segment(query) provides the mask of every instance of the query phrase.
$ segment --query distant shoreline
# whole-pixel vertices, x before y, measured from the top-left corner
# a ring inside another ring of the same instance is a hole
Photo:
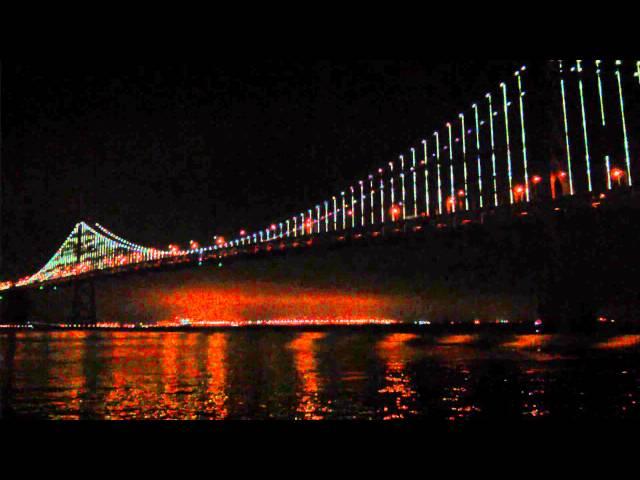
[[[573,330],[541,328],[537,328],[528,322],[504,324],[488,323],[478,325],[469,323],[419,325],[414,323],[400,322],[386,325],[378,324],[346,325],[335,324],[295,325],[268,324],[197,326],[192,325],[178,326],[90,326],[30,325],[0,326],[0,333],[23,332],[62,332],[66,331],[111,332],[178,332],[182,333],[199,332],[234,331],[357,331],[444,334],[466,333],[489,334],[546,334],[557,333],[600,336],[640,333],[640,327],[628,325],[596,325],[592,329],[579,331]]]

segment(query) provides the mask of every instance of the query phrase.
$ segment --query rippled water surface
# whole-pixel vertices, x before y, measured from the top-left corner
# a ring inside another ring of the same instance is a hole
[[[322,331],[266,330],[256,331],[242,330],[204,333],[108,332],[29,332],[0,335],[0,414],[5,418],[98,419],[426,419],[463,423],[475,419],[514,419],[639,418],[640,372],[638,365],[640,336],[631,335],[594,339],[547,335],[496,335],[464,334],[440,335],[342,330]]]

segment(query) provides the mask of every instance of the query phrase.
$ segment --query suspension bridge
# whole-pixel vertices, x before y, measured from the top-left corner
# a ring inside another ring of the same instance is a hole
[[[396,235],[485,221],[492,216],[503,214],[517,216],[534,214],[541,208],[559,210],[585,205],[595,209],[610,199],[634,196],[635,184],[640,174],[640,60],[557,60],[521,66],[490,91],[460,110],[397,157],[302,211],[274,219],[252,232],[241,230],[234,239],[216,238],[211,244],[201,245],[193,240],[186,249],[170,244],[166,249],[143,246],[123,238],[100,224],[77,223],[57,250],[40,270],[21,279],[0,281],[0,291],[45,287],[52,284],[75,283],[74,317],[92,319],[93,277],[180,264],[200,265],[227,257],[370,237]]]

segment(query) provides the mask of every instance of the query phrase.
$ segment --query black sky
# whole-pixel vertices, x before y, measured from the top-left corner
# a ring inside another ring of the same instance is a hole
[[[484,94],[519,62],[508,61],[462,61],[447,63],[424,60],[310,61],[245,60],[220,62],[213,59],[205,64],[144,64],[56,62],[22,63],[2,62],[2,95],[3,267],[0,278],[32,273],[48,259],[78,220],[96,221],[134,242],[161,248],[174,241],[184,245],[192,238],[206,244],[215,234],[234,235],[241,227],[250,231],[321,201],[402,153]]]

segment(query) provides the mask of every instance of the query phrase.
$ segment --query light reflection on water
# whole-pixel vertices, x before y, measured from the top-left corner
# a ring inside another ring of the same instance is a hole
[[[413,386],[411,377],[407,369],[407,365],[414,353],[405,343],[418,337],[414,334],[402,333],[394,333],[386,336],[377,343],[378,354],[385,364],[385,385],[377,391],[391,400],[390,405],[383,406],[383,420],[390,420],[403,419],[418,414],[415,405],[418,399],[416,391]]]
[[[295,419],[314,420],[322,420],[331,409],[327,406],[322,405],[319,395],[321,388],[319,373],[317,369],[317,342],[325,337],[326,333],[314,332],[304,332],[294,337],[296,338],[287,345],[294,353],[294,361],[297,374],[301,384],[298,393],[299,403],[296,409],[297,414]]]
[[[517,335],[486,338],[478,334],[433,336],[426,334],[380,332],[336,329],[322,332],[286,330],[195,332],[25,332],[0,335],[0,414],[4,417],[28,417],[58,419],[353,419],[403,420],[415,418],[465,423],[474,419],[527,419],[579,417],[614,418],[640,418],[640,373],[637,367],[638,347],[637,336],[619,336],[608,340],[584,341],[580,346],[560,335]]]
[[[598,347],[604,349],[619,349],[632,347],[640,345],[640,335],[621,335],[609,339],[598,344]]]

